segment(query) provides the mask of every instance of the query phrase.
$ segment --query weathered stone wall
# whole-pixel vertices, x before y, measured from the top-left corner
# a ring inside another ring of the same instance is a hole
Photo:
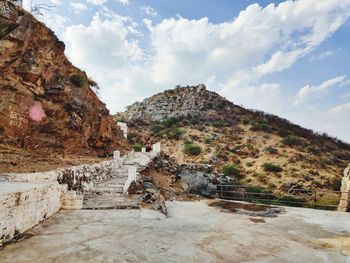
[[[61,207],[61,197],[67,186],[56,183],[34,183],[2,182],[0,185],[0,247],[5,243],[9,241],[35,226],[40,222],[57,212],[58,212]]]
[[[18,174],[14,173],[4,174],[0,177],[0,181],[16,182],[55,181],[59,182],[61,184],[65,184],[68,186],[68,190],[74,190],[80,193],[84,191],[88,190],[95,184],[112,177],[114,172],[122,165],[122,159],[116,159],[93,164],[86,164],[67,168],[59,169],[53,171],[38,173],[24,173]]]

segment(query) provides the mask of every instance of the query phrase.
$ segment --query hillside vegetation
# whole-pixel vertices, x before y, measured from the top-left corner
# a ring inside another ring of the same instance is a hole
[[[150,135],[154,142],[161,141],[163,151],[176,159],[177,163],[200,163],[211,164],[218,170],[236,179],[237,183],[256,186],[267,186],[275,191],[287,192],[297,188],[306,189],[312,186],[338,190],[343,170],[350,160],[350,145],[325,134],[318,134],[276,116],[257,111],[248,110],[236,105],[215,93],[207,90],[203,85],[191,87],[182,87],[156,94],[140,103],[136,103],[128,107],[127,111],[116,115],[116,119],[127,121],[130,128],[129,141],[133,144],[143,144],[144,138]]]

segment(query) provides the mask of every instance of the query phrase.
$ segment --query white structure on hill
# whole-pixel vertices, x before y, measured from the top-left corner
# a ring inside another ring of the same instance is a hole
[[[120,127],[124,134],[124,137],[127,138],[128,132],[128,128],[126,123],[122,122],[117,122],[117,125]]]

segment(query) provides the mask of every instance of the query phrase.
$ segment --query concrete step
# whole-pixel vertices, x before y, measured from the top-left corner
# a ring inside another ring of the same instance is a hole
[[[94,193],[101,193],[99,194],[107,193],[105,194],[112,193],[123,193],[123,187],[113,187],[115,188],[107,187],[95,187],[97,188],[93,188],[89,190],[89,192]]]
[[[116,187],[123,186],[125,183],[124,179],[121,183],[121,181],[109,181],[101,183],[98,184],[93,187],[96,187],[103,186],[107,187],[105,186]]]
[[[99,195],[87,198],[84,199],[83,208],[84,209],[102,209],[100,210],[107,209],[137,209],[139,208],[138,203],[134,200],[129,199],[129,198],[122,195],[114,194],[102,194],[104,195]]]

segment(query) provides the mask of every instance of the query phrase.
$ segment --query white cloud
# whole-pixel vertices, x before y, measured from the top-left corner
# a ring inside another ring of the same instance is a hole
[[[88,9],[87,6],[80,2],[72,2],[74,3],[70,3],[70,5],[74,12],[78,14],[87,10]]]
[[[272,4],[264,8],[256,4],[250,6],[239,14],[235,20],[219,24],[212,24],[205,18],[198,20],[190,20],[182,18],[176,19],[167,19],[158,24],[151,27],[152,41],[155,53],[152,77],[159,84],[169,83],[171,87],[179,79],[189,83],[200,83],[208,76],[218,76],[217,86],[222,85],[221,91],[228,97],[233,89],[232,83],[238,85],[243,89],[254,84],[265,75],[282,71],[290,67],[299,59],[312,51],[338,28],[350,15],[349,1],[335,0],[326,0],[321,2],[316,0],[285,1],[277,6]]]
[[[95,5],[102,5],[109,1],[110,0],[85,0],[89,3]]]
[[[156,11],[150,6],[143,6],[139,9],[145,14],[151,16],[156,16],[158,15]]]
[[[318,86],[313,86],[307,85],[303,87],[298,91],[297,95],[294,100],[294,104],[296,105],[304,101],[310,96],[314,94],[321,94],[330,89],[333,87],[338,86],[343,82],[346,80],[346,76],[340,76],[333,78],[324,82]]]
[[[59,36],[60,39],[66,29],[66,28],[70,21],[70,19],[66,17],[61,16],[56,14],[50,14],[46,12],[45,12],[43,16],[38,17],[38,19],[42,21],[51,29],[55,32],[55,34]]]
[[[310,61],[321,60],[327,59],[325,58],[335,55],[338,51],[339,53],[340,49],[335,49],[337,50],[327,50],[323,52],[319,53],[321,54],[315,55],[310,57]]]
[[[60,0],[50,0],[53,5],[55,6],[62,5],[62,1]]]
[[[340,98],[350,98],[350,93],[347,93],[342,95],[341,94]]]
[[[327,130],[330,134],[336,135],[341,138],[347,140],[347,142],[350,142],[350,136],[349,132],[350,130],[350,102],[347,103],[338,105],[328,110],[328,114],[325,117],[327,123],[329,123],[329,126]]]
[[[259,88],[260,92],[267,94],[275,93],[280,91],[280,85],[276,83],[264,83],[266,84],[262,84]]]
[[[130,4],[129,0],[115,0],[118,2],[124,5],[129,5]]]
[[[134,101],[179,84],[184,85],[203,83],[210,84],[208,88],[218,91],[236,103],[272,112],[278,114],[282,113],[286,98],[282,98],[282,90],[277,83],[265,83],[264,77],[290,68],[299,60],[315,51],[317,47],[333,34],[350,16],[350,0],[300,0],[298,1],[286,1],[277,5],[271,4],[264,8],[256,4],[249,6],[234,19],[226,22],[215,24],[210,22],[208,18],[192,20],[181,17],[165,19],[157,23],[145,18],[143,22],[149,30],[150,37],[142,38],[151,41],[142,44],[148,48],[142,49],[138,42],[137,25],[129,18],[122,18],[112,14],[97,14],[88,25],[70,26],[65,33],[65,40],[67,44],[67,53],[74,63],[86,70],[101,86],[100,94],[112,112],[123,109]],[[299,96],[307,96],[318,91],[317,87],[308,86]],[[87,0],[91,2],[103,4],[107,0]]]
[[[350,119],[349,115],[350,117],[350,102],[348,103],[342,104],[330,109],[329,112],[330,114],[334,114],[339,115],[346,114],[348,123]]]
[[[136,24],[128,17],[119,16],[111,13],[102,14],[98,13],[93,18],[89,25],[76,25],[68,27],[64,35],[65,42],[67,43],[67,53],[70,59],[77,65],[86,71],[94,79],[98,82],[102,89],[100,93],[102,98],[108,105],[111,109],[120,109],[135,100],[140,98],[142,88],[149,83],[147,76],[147,72],[142,67],[145,55],[139,46],[137,40],[128,40],[136,30]],[[124,99],[129,97],[130,101]]]
[[[289,68],[299,59],[312,51],[346,21],[350,14],[350,0],[300,0],[283,2],[278,5],[271,4],[264,8],[256,4],[249,6],[243,11],[234,20],[218,24],[210,23],[208,19],[190,20],[181,17],[162,20],[159,24],[154,24],[149,20],[143,20],[150,31],[152,49],[146,51],[140,48],[137,41],[127,40],[132,30],[128,29],[123,23],[118,27],[121,32],[126,32],[119,42],[115,43],[114,39],[103,29],[106,24],[115,22],[113,18],[107,18],[100,23],[96,23],[96,17],[87,28],[93,28],[99,36],[97,42],[107,46],[114,46],[116,50],[112,52],[130,54],[130,50],[123,50],[126,46],[119,43],[127,42],[137,54],[143,54],[137,63],[124,60],[114,62],[117,67],[132,66],[133,70],[125,75],[124,86],[130,83],[138,82],[141,80],[126,81],[137,71],[143,72],[141,79],[146,75],[151,88],[147,88],[141,93],[143,96],[150,95],[152,91],[172,87],[178,84],[199,84],[211,78],[212,89],[220,90],[222,94],[236,101],[237,91],[241,93],[254,92],[259,88],[257,84],[263,76]],[[91,48],[91,41],[78,41],[77,37],[72,36],[67,39],[68,46],[74,46],[79,42],[77,53],[72,52],[73,62],[88,67],[105,68],[105,61],[101,57],[114,59],[110,49],[99,49],[98,56],[94,57],[90,55],[82,57],[82,50]],[[125,101],[124,105],[108,105],[113,111],[120,110],[132,101]],[[256,104],[247,94],[245,104],[250,107]],[[103,2],[106,0],[87,0],[92,1]],[[87,34],[86,39],[92,39]],[[101,91],[102,97],[104,85]]]

